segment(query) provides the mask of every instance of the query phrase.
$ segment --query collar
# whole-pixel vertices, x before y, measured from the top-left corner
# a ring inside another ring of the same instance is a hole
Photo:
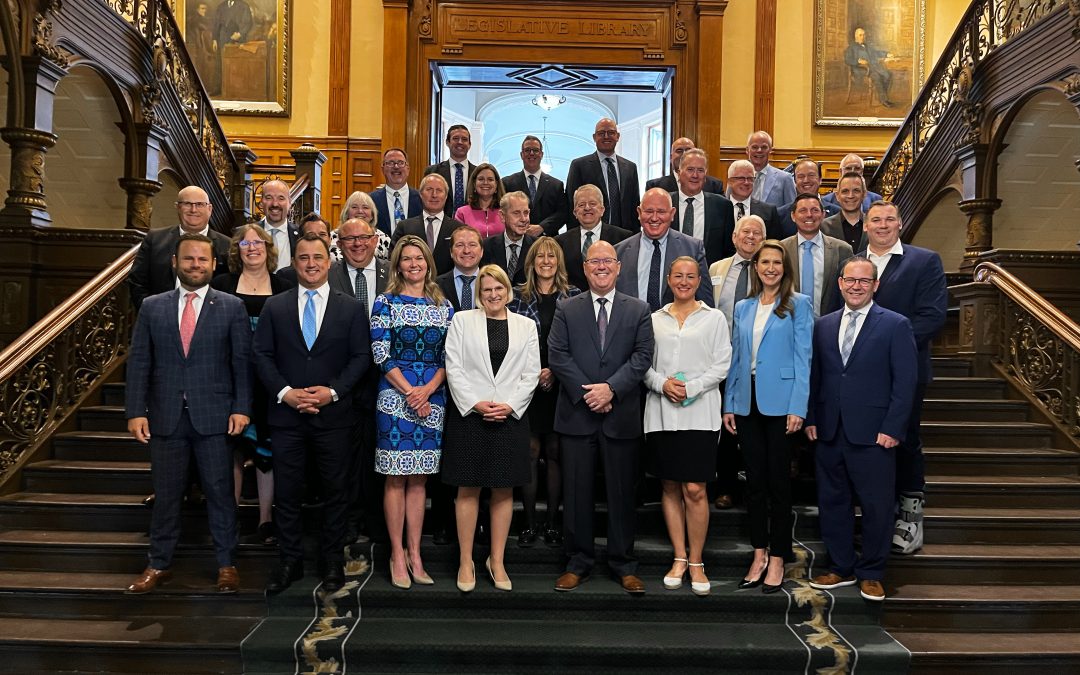
[[[534,174],[523,170],[524,176],[525,174],[526,178],[530,176],[534,176],[538,184],[543,173],[542,170],[537,170]]]
[[[696,309],[692,311],[688,317],[704,309],[706,309],[709,307],[705,303],[698,299],[695,304],[698,305]],[[670,302],[662,307],[657,311],[673,316],[670,311],[674,304],[674,302]]]
[[[288,220],[283,221],[279,223],[274,224],[264,217],[263,221],[265,224],[265,229],[276,229],[287,230]]]
[[[423,212],[423,219],[426,223],[427,218],[434,218],[438,221],[441,222],[443,216],[443,212],[435,213],[431,213],[425,210]]]
[[[308,289],[302,285],[298,286],[298,291],[300,299],[306,299],[306,292],[309,290],[315,290],[319,297],[325,301],[329,298],[330,292],[330,288],[329,281],[325,281],[321,286],[314,289]]]
[[[823,234],[820,229],[816,232],[815,236],[808,239],[800,233],[798,233],[799,241],[799,248],[801,249],[804,242],[807,241],[811,241],[824,250],[824,239]]]
[[[376,259],[374,255],[367,265],[362,268],[355,267],[346,260],[345,263],[348,269],[360,271],[369,271],[367,270],[376,271]]]
[[[209,231],[210,229],[208,224],[207,226],[197,233],[203,236],[209,236]],[[187,233],[182,226],[178,226],[180,231],[180,235]]]
[[[179,295],[181,302],[185,301],[187,293],[192,292],[196,293],[200,302],[205,301],[207,293],[210,288],[209,283],[192,291],[187,290],[182,286],[178,287]]]
[[[872,298],[868,304],[857,310],[854,310],[860,315],[864,317],[868,316],[869,312],[874,305]],[[852,310],[845,303],[844,312],[845,315]]]
[[[401,196],[407,196],[409,189],[407,183],[397,188],[393,188],[388,183],[385,187],[386,193],[392,196],[397,193]]]
[[[476,268],[470,271],[468,270],[462,270],[455,266],[454,271],[454,275],[455,279],[464,276],[471,276],[475,277],[478,276],[479,267]]]
[[[867,250],[868,256],[883,257],[887,255],[903,255],[904,253],[902,243],[899,238],[889,250],[879,254],[876,254],[870,249],[869,244]]]
[[[601,232],[602,220],[596,224],[596,226],[590,229],[582,225],[581,230],[582,237],[585,237],[587,232],[592,232],[595,238],[594,241],[598,240]]]
[[[504,247],[508,246],[511,244],[515,244],[519,246],[523,246],[524,235],[516,240],[510,238],[508,234],[510,230],[504,230],[503,234],[504,236]]]
[[[467,169],[468,165],[468,159],[467,157],[461,160],[457,160],[451,157],[448,161],[449,161],[451,167],[455,167],[461,164],[462,170]]]
[[[594,305],[598,299],[603,298],[607,299],[609,306],[613,304],[613,301],[616,290],[613,288],[610,292],[604,295],[598,295],[595,291],[590,290],[590,294]]]
[[[604,164],[604,160],[610,158],[616,161],[616,167],[617,163],[616,157],[618,156],[614,153],[609,154],[605,154],[597,150],[596,153],[597,156],[600,160],[601,164]]]
[[[678,191],[679,193],[679,202],[685,203],[686,199],[691,199],[703,201],[703,192],[701,191],[694,195],[688,195],[682,191],[681,186]]]
[[[641,233],[642,243],[655,241],[660,243],[661,246],[666,246],[667,241],[671,233],[670,227],[661,238],[657,239],[653,239],[645,235],[644,232]]]

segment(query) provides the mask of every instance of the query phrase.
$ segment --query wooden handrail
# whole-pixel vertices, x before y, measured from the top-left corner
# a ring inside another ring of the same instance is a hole
[[[300,199],[309,186],[311,181],[307,172],[297,177],[290,188],[290,206]]]
[[[1014,275],[993,262],[982,262],[976,266],[973,275],[974,281],[989,283],[996,287],[1025,311],[1029,313],[1075,351],[1080,353],[1080,326],[1066,315]]]

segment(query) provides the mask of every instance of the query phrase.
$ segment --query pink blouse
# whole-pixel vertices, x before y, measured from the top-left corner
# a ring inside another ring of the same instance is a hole
[[[483,238],[504,233],[505,227],[500,217],[498,208],[482,209],[475,209],[466,205],[459,208],[454,214],[454,218],[479,230]]]

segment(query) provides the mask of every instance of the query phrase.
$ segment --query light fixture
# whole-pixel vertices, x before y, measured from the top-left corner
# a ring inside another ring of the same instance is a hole
[[[532,104],[537,106],[549,112],[566,102],[566,97],[561,95],[557,96],[553,94],[541,94],[536,96],[531,100]]]

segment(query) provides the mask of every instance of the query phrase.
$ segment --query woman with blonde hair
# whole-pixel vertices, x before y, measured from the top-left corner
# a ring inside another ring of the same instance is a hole
[[[378,237],[378,244],[376,248],[375,257],[385,260],[389,257],[391,238],[377,227],[378,211],[374,201],[366,192],[356,191],[349,196],[342,208],[339,220],[339,226],[348,220],[358,218],[370,224]],[[331,247],[336,259],[341,259],[337,242],[337,229],[332,234],[332,243]]]

